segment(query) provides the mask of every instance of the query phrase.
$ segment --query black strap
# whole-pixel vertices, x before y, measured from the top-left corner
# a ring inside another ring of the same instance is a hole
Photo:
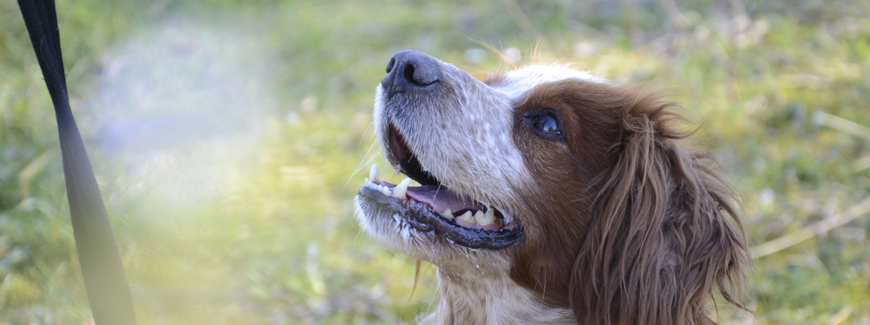
[[[74,234],[80,264],[88,297],[95,321],[97,325],[135,324],[135,316],[131,297],[124,270],[108,216],[82,140],[70,108],[65,77],[54,0],[17,0],[55,109],[67,191]]]

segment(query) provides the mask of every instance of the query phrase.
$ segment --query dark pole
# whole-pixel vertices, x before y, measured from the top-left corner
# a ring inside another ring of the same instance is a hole
[[[19,0],[18,3],[55,109],[69,205],[76,246],[87,293],[95,323],[99,325],[135,324],[136,320],[129,288],[109,219],[81,137],[70,108],[65,76],[54,0]]]

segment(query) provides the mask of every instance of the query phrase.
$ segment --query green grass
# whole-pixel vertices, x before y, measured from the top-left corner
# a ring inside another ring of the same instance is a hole
[[[870,172],[860,160],[870,155],[868,140],[818,122],[818,112],[834,115],[870,127],[870,5],[863,1],[746,2],[747,19],[740,23],[731,2],[693,1],[678,4],[690,25],[677,29],[658,1],[603,1],[594,5],[561,1],[533,5],[476,1],[463,5],[417,1],[342,2],[150,1],[101,1],[57,2],[71,101],[86,141],[116,231],[141,324],[183,324],[410,323],[418,313],[429,310],[434,291],[434,266],[424,263],[414,296],[414,260],[388,252],[358,232],[350,203],[372,162],[386,165],[372,144],[371,111],[374,91],[393,52],[407,48],[424,51],[478,75],[507,66],[491,53],[480,63],[464,61],[466,50],[483,47],[479,42],[522,49],[524,63],[538,43],[546,60],[575,63],[575,67],[619,80],[674,88],[687,113],[703,126],[695,142],[715,152],[743,198],[752,246],[792,233],[860,202],[870,191]],[[0,4],[0,324],[74,324],[91,322],[69,222],[53,113],[15,2],[2,0]],[[864,215],[829,232],[757,260],[749,296],[756,324],[818,324],[842,319],[844,324],[870,322],[870,217]],[[744,316],[720,305],[723,323],[736,323]]]

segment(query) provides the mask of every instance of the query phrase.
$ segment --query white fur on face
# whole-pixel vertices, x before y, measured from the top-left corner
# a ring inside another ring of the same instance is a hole
[[[503,93],[514,103],[522,99],[527,92],[534,87],[545,83],[554,82],[570,79],[577,79],[589,82],[598,83],[609,83],[610,81],[604,78],[587,73],[589,72],[571,69],[569,65],[532,65],[508,72],[490,85],[495,89]]]
[[[409,147],[426,171],[433,175],[441,184],[459,196],[493,206],[506,214],[520,209],[516,193],[530,182],[531,177],[523,161],[522,154],[515,146],[512,135],[515,121],[511,98],[474,78],[454,66],[438,61],[442,77],[440,90],[425,94],[401,93],[389,98],[381,84],[377,86],[374,109],[375,133],[394,169],[399,170],[399,162],[389,154],[389,129],[391,125],[404,137]],[[456,249],[464,249],[428,234],[417,234],[398,218],[388,215],[389,211],[378,210],[358,199],[357,210],[363,228],[377,231],[369,233],[392,248],[430,261],[441,260],[452,260],[451,255],[463,256],[467,254],[453,254]],[[395,220],[392,225],[366,226]],[[463,262],[468,263],[468,258],[460,258]]]
[[[506,208],[516,200],[512,191],[528,182],[529,174],[523,162],[522,155],[513,143],[512,134],[514,122],[513,110],[509,98],[451,65],[441,62],[443,89],[424,96],[416,94],[397,94],[389,101],[385,101],[383,88],[379,85],[375,105],[375,129],[381,143],[385,148],[389,145],[385,138],[390,123],[406,138],[408,144],[426,171],[435,176],[439,182],[457,194],[482,202]],[[399,169],[396,161],[391,160],[395,168]]]

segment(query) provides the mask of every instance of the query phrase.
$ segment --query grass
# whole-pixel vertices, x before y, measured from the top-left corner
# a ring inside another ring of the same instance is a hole
[[[869,194],[868,138],[854,135],[870,124],[870,22],[867,2],[690,1],[678,4],[687,25],[676,26],[659,1],[621,1],[590,4],[559,2],[538,3],[472,1],[465,5],[416,1],[341,2],[145,1],[82,1],[57,3],[71,101],[86,141],[117,234],[141,324],[184,324],[407,323],[429,308],[434,292],[434,266],[425,263],[414,296],[414,260],[384,250],[358,231],[350,203],[372,162],[385,165],[372,144],[371,111],[374,89],[392,52],[409,48],[424,51],[482,77],[485,71],[508,68],[495,55],[473,58],[483,41],[498,48],[517,47],[527,63],[536,44],[544,50],[543,59],[565,62],[613,79],[676,88],[686,112],[702,125],[696,144],[714,151],[743,198],[753,246],[791,234],[852,206]],[[15,2],[0,1],[0,300],[0,324],[68,324],[91,323],[69,221],[51,105]],[[757,260],[749,298],[755,324],[858,324],[870,321],[869,217],[862,215],[844,225]],[[824,113],[858,124],[857,132],[825,122]],[[723,323],[738,323],[747,316],[720,305]]]

